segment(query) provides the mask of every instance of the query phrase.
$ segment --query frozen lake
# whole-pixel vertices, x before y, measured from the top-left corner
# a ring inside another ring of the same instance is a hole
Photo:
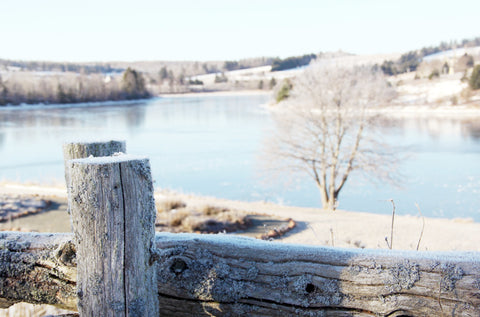
[[[260,106],[270,99],[264,94],[243,96],[191,96],[156,99],[137,103],[71,107],[42,106],[23,108],[0,108],[0,180],[46,182],[63,182],[62,143],[78,139],[123,139],[127,141],[127,151],[132,154],[146,155],[150,158],[155,186],[190,193],[238,200],[265,201],[301,206],[319,207],[320,200],[316,187],[309,179],[296,179],[289,188],[275,182],[261,181],[258,161],[262,144],[272,125],[268,112]],[[340,209],[387,214],[391,213],[390,199],[395,199],[398,214],[418,214],[415,203],[419,204],[425,216],[454,218],[468,217],[480,222],[480,120],[432,119],[394,119],[384,128],[387,141],[395,145],[408,146],[409,159],[402,164],[404,179],[400,189],[382,183],[375,185],[354,174],[340,194]]]

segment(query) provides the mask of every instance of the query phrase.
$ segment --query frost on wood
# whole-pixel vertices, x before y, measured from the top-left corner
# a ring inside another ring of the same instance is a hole
[[[78,259],[78,280],[77,291],[79,312],[85,316],[96,315],[115,316],[125,314],[131,316],[150,316],[158,314],[158,299],[156,295],[155,269],[151,260],[154,237],[155,206],[153,199],[153,189],[148,159],[127,155],[118,155],[111,157],[92,157],[68,161],[71,184],[69,188],[69,205],[71,209],[72,223]]]
[[[403,263],[397,263],[392,267],[388,271],[389,273],[385,281],[386,286],[389,291],[393,292],[397,292],[410,289],[414,286],[416,282],[420,280],[420,270],[418,264],[411,263],[406,259]]]
[[[67,167],[67,162],[70,160],[91,157],[89,156],[96,157],[110,156],[116,153],[126,153],[126,145],[125,141],[119,141],[112,140],[108,141],[88,142],[79,142],[65,143],[63,146],[63,153],[65,165],[65,177],[68,188],[69,184],[69,170]]]
[[[454,291],[456,282],[460,280],[464,275],[462,268],[452,263],[447,263],[442,265],[442,277],[440,285],[441,285],[441,289],[444,291]]]
[[[275,244],[237,237],[218,235],[200,236],[184,234],[166,234],[157,235],[157,246],[162,252],[162,259],[158,265],[157,274],[162,311],[180,316],[196,315],[227,315],[232,312],[254,316],[279,316],[295,314],[306,316],[389,315],[436,315],[440,311],[452,315],[470,314],[480,309],[480,300],[477,295],[479,253],[433,253],[384,251],[380,250],[357,250]],[[454,291],[438,293],[440,282],[448,286],[447,281],[453,282]],[[455,262],[455,268],[448,264]]]
[[[75,290],[76,268],[75,251],[69,252],[71,235],[57,234],[13,233],[2,232],[0,236],[0,308],[7,308],[15,303],[24,301],[35,304],[49,304],[62,308],[71,309],[75,307]],[[65,253],[70,255],[64,257]]]
[[[114,154],[119,152],[126,153],[126,145],[125,141],[118,141],[110,140],[112,141],[86,142],[81,142],[65,143],[63,146],[64,156],[67,160],[74,159],[83,158],[91,156],[97,157],[106,156],[110,156]]]
[[[257,316],[401,316],[477,316],[480,309],[480,254],[464,252],[405,252],[378,250],[361,250],[280,244],[226,235],[205,235],[156,233],[154,248],[158,251],[159,261],[152,266],[156,271],[156,280],[161,310],[161,315],[188,316],[236,316],[240,315]],[[72,309],[75,305],[76,260],[80,253],[71,244],[72,235],[29,234],[25,233],[1,233],[0,238],[0,293],[0,304],[5,307],[22,300],[33,303],[42,302]],[[102,277],[91,275],[92,292],[103,293]],[[139,313],[146,304],[141,299],[132,303]],[[120,309],[124,305],[119,301],[113,301],[112,307]]]

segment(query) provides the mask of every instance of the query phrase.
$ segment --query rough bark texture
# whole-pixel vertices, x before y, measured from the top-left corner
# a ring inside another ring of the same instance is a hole
[[[156,295],[155,268],[151,260],[151,249],[153,251],[155,210],[149,160],[120,155],[115,157],[106,157],[71,160],[68,164],[71,185],[69,189],[69,202],[78,261],[77,280],[78,309],[81,316],[158,316],[158,299]]]
[[[479,316],[480,306],[480,254],[476,252],[426,252],[349,249],[289,245],[232,236],[156,233],[156,245],[160,259],[155,266],[161,310],[160,316],[280,316],[297,315],[306,316]],[[2,233],[0,243],[1,248],[0,303],[3,308],[19,301],[51,304],[75,310],[75,297],[74,290],[76,273],[70,240],[73,235],[59,235],[20,233]]]
[[[71,234],[47,234],[0,232],[0,308],[6,308],[18,302],[27,302],[35,304],[50,304],[62,308],[71,309],[76,307],[75,285],[76,277],[76,255]]]
[[[165,259],[158,264],[159,289],[162,311],[174,315],[217,315],[282,316],[296,314],[303,315],[356,316],[451,316],[478,315],[480,308],[480,253],[430,253],[340,249],[321,247],[295,246],[258,241],[236,237],[157,234],[157,247],[161,249]]]

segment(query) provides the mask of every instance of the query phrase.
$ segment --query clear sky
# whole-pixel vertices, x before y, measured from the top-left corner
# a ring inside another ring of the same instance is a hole
[[[448,41],[480,36],[480,0],[401,0],[397,1],[385,0],[239,0],[127,0],[0,0],[0,58],[30,60],[78,61],[199,60],[234,60],[248,57],[269,56],[286,56],[341,50],[358,54],[403,52]]]

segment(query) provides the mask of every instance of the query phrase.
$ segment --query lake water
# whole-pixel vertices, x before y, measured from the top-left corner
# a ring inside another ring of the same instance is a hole
[[[260,106],[268,101],[268,95],[251,95],[247,96],[191,96],[155,99],[136,103],[67,107],[45,106],[10,108],[0,108],[0,180],[45,182],[63,182],[62,144],[66,141],[92,139],[123,139],[127,141],[127,151],[132,154],[146,155],[150,158],[155,186],[183,192],[238,200],[257,201],[269,201],[291,205],[319,207],[320,200],[317,190],[309,179],[297,179],[287,188],[276,181],[266,182],[259,177],[259,155],[262,145],[272,126],[268,112]],[[395,145],[408,146],[405,150],[410,157],[402,164],[403,181],[398,188],[385,184],[372,184],[361,177],[352,176],[340,195],[340,209],[387,214],[392,213],[390,199],[394,199],[399,214],[418,214],[415,203],[419,204],[423,215],[432,217],[471,218],[480,222],[480,120],[425,119],[391,120],[383,130],[387,141]]]

